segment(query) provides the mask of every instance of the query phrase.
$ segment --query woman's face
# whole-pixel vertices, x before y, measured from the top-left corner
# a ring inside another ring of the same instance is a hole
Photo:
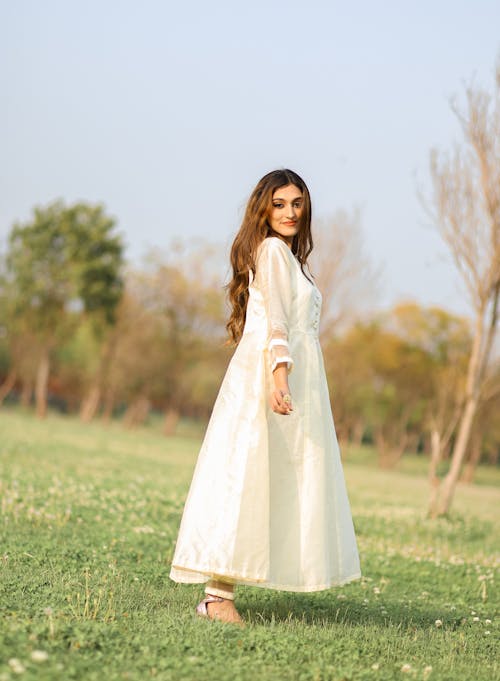
[[[293,238],[298,232],[300,228],[300,219],[302,215],[304,199],[301,190],[294,185],[290,184],[273,191],[272,204],[268,220],[272,230],[278,234],[291,246]]]

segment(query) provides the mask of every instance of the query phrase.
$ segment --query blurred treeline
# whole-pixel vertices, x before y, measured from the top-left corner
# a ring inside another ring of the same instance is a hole
[[[78,412],[83,420],[88,421],[97,416],[108,419],[118,412],[128,427],[143,423],[152,408],[165,412],[165,431],[173,433],[179,416],[206,417],[228,358],[223,338],[224,306],[221,283],[209,269],[211,257],[208,247],[184,249],[173,246],[166,258],[151,256],[141,269],[130,268],[125,264],[122,238],[116,233],[114,220],[106,215],[103,207],[81,203],[67,207],[60,201],[35,210],[33,221],[12,228],[3,262],[0,295],[0,403],[9,395],[27,407],[33,403],[39,416],[44,417],[49,402],[67,412]]]
[[[139,269],[126,266],[122,239],[102,207],[80,203],[70,206],[58,202],[35,210],[31,221],[13,226],[2,265],[0,297],[0,400],[18,401],[27,408],[32,404],[41,418],[45,415],[48,401],[65,411],[79,413],[82,420],[120,418],[128,428],[145,422],[152,410],[163,413],[165,434],[173,434],[181,417],[207,420],[232,351],[226,343],[225,325],[226,309],[220,248],[194,243],[172,245],[168,253],[151,255]],[[407,450],[430,455],[437,438],[445,459],[451,450],[464,394],[472,337],[469,321],[438,308],[425,309],[415,303],[400,304],[390,311],[373,315],[359,303],[373,303],[377,277],[363,253],[357,217],[341,213],[315,227],[316,250],[310,266],[324,295],[322,343],[339,439],[345,441],[374,443],[382,466],[393,466]],[[464,475],[470,479],[479,460],[497,463],[500,444],[500,391],[491,390],[491,396],[485,393],[476,415]],[[494,364],[490,378],[492,387],[500,378]]]

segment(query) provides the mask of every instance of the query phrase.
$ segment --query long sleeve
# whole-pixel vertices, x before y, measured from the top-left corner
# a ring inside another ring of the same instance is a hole
[[[291,277],[291,266],[289,254],[285,250],[288,246],[275,237],[269,237],[261,244],[257,259],[255,281],[263,297],[268,326],[267,345],[269,352],[271,371],[273,371],[279,363],[287,363],[288,374],[293,369],[293,360],[290,353],[288,338],[292,302]]]

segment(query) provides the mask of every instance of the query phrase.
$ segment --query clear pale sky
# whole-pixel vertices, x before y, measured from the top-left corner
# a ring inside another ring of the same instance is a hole
[[[277,167],[290,167],[303,176],[311,189],[316,217],[326,217],[337,209],[360,208],[366,252],[384,272],[380,306],[410,297],[424,304],[438,304],[460,312],[468,311],[443,244],[430,226],[416,196],[417,182],[427,187],[429,148],[447,149],[460,132],[448,102],[471,78],[491,89],[495,62],[500,50],[500,1],[494,0],[348,1],[325,0],[176,2],[155,0],[131,1],[3,0],[0,4],[0,242],[2,246],[14,220],[28,220],[33,206],[54,200],[103,202],[126,238],[128,259],[135,261],[150,247],[165,249],[174,236],[207,238],[227,249],[238,226],[246,199],[260,176]]]

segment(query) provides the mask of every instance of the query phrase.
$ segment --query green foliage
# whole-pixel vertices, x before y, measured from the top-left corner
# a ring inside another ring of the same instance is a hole
[[[128,272],[126,292],[118,311],[114,348],[109,361],[108,386],[129,403],[139,395],[146,397],[158,407],[175,409],[186,414],[206,414],[210,411],[227,362],[227,355],[222,349],[223,313],[223,291],[204,276],[200,265],[188,259],[178,262],[154,262],[145,270]]]
[[[425,308],[413,303],[402,303],[369,322],[359,321],[339,336],[325,340],[325,357],[337,425],[344,437],[351,436],[361,424],[364,434],[369,433],[376,442],[382,455],[387,452],[394,462],[403,453],[408,443],[425,437],[432,428],[443,433],[452,421],[454,413],[463,398],[467,364],[471,343],[470,325],[466,320],[439,308]],[[491,434],[494,421],[485,419],[482,432]]]
[[[246,629],[196,619],[193,612],[203,588],[175,584],[167,577],[181,513],[200,440],[186,437],[165,439],[152,428],[125,433],[118,425],[82,424],[73,419],[51,416],[42,423],[16,411],[0,411],[0,539],[2,546],[0,561],[0,678],[55,681],[66,679],[143,681],[148,678],[176,681],[242,680],[347,681],[409,679],[496,681],[500,676],[495,650],[498,633],[498,595],[495,591],[499,490],[491,485],[463,487],[457,496],[454,515],[434,522],[424,516],[428,488],[417,458],[413,472],[380,472],[368,459],[367,449],[345,454],[345,471],[360,551],[363,580],[315,594],[296,594],[238,586],[238,605],[247,622]]]
[[[121,268],[123,247],[119,236],[113,234],[114,220],[105,215],[103,207],[79,203],[67,207],[59,200],[43,208],[35,207],[33,220],[25,224],[16,224],[9,235],[9,247],[6,260],[6,278],[10,288],[15,314],[30,318],[34,332],[49,333],[60,326],[66,314],[83,309],[87,314],[101,316],[106,323],[111,323],[122,292]]]
[[[37,412],[42,417],[46,410],[48,384],[51,362],[55,350],[68,341],[82,323],[89,325],[96,340],[102,341],[106,333],[115,320],[116,309],[122,295],[123,284],[121,271],[123,263],[121,238],[113,233],[115,221],[106,215],[102,206],[79,203],[67,207],[59,200],[47,206],[35,208],[33,220],[25,224],[15,224],[9,236],[8,247],[0,283],[0,310],[4,313],[1,331],[4,336],[10,369],[14,369],[24,388],[28,388],[28,402],[36,373]]]

